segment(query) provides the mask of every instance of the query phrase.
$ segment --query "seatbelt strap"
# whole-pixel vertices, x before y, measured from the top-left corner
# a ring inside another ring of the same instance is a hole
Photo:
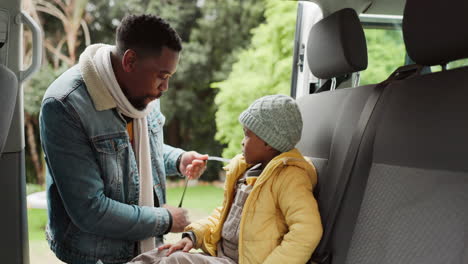
[[[402,80],[420,73],[422,66],[414,64],[400,67],[396,70],[384,81],[376,85],[373,92],[369,96],[360,116],[356,129],[353,134],[345,161],[343,167],[343,172],[337,186],[333,202],[331,203],[332,207],[327,217],[327,221],[324,226],[324,231],[322,239],[319,245],[315,251],[309,263],[316,264],[324,264],[331,263],[332,255],[328,248],[333,229],[347,188],[357,159],[357,155],[361,145],[364,133],[376,106],[385,88],[391,83],[396,80]]]

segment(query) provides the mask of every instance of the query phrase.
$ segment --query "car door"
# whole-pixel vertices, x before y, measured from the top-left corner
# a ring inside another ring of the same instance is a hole
[[[2,235],[0,239],[0,258],[2,263],[29,263],[25,190],[25,173],[24,156],[25,148],[23,122],[23,99],[21,83],[30,77],[40,66],[42,44],[41,43],[41,32],[37,24],[27,15],[21,11],[21,1],[13,0],[1,0],[0,5],[0,93],[1,98],[0,115],[1,122],[0,132],[3,139],[0,148],[0,186],[4,187],[0,195],[0,201],[2,201],[2,217],[0,217],[0,225],[2,229]],[[22,39],[23,25],[27,26],[33,34],[33,48],[34,52],[32,64],[24,70],[22,63]]]

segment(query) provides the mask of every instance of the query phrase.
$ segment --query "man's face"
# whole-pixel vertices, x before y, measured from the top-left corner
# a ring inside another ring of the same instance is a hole
[[[244,138],[242,142],[243,152],[246,162],[250,164],[255,164],[264,162],[267,158],[268,154],[268,145],[261,139],[251,131],[244,127]]]
[[[163,47],[159,56],[150,56],[146,57],[136,54],[134,63],[130,72],[128,72],[127,86],[124,92],[132,105],[136,108],[140,110],[144,109],[150,102],[161,97],[164,92],[168,90],[169,80],[171,76],[175,73],[179,59],[179,52]]]

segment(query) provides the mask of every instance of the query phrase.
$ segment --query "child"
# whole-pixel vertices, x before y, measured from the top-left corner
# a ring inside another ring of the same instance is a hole
[[[295,147],[301,137],[302,119],[297,105],[291,97],[279,95],[261,97],[239,116],[239,121],[244,127],[243,154],[235,157],[226,168],[227,172],[223,205],[208,218],[187,226],[181,240],[173,245],[165,245],[156,250],[141,255],[134,259],[134,263],[306,263],[320,240],[322,233],[322,227],[317,204],[312,192],[317,180],[315,169]],[[191,248],[201,248],[205,254],[187,253]]]

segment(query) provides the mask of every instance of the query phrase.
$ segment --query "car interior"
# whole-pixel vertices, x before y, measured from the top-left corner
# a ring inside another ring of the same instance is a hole
[[[310,94],[304,93],[297,98],[304,119],[304,130],[298,148],[313,160],[318,172],[318,185],[315,191],[323,221],[324,235],[311,263],[467,263],[468,185],[466,158],[468,154],[465,136],[468,131],[466,119],[468,112],[467,100],[468,68],[464,67],[431,73],[424,69],[430,66],[441,65],[443,70],[448,62],[468,57],[468,36],[458,29],[467,23],[468,1],[413,1],[409,0],[404,3],[397,1],[378,1],[368,8],[362,1],[315,1],[322,9],[324,18],[311,27],[306,53],[308,66],[314,76],[326,80],[364,70],[367,66],[367,53],[363,29],[358,16],[361,12],[375,12],[403,16],[402,29],[407,52],[414,64],[401,66],[382,83],[338,89],[330,88]]]
[[[324,232],[321,242],[311,258],[310,263],[455,263],[468,263],[468,138],[468,67],[446,68],[449,62],[468,58],[468,35],[464,26],[468,25],[468,1],[460,0],[315,0],[298,2],[298,10],[291,85],[291,95],[295,97],[301,109],[304,126],[301,140],[297,146],[303,154],[312,160],[318,173],[318,183],[314,191],[319,204]],[[0,221],[4,230],[0,239],[0,259],[5,263],[29,263],[27,240],[24,170],[24,134],[22,126],[22,107],[20,53],[18,46],[21,27],[16,14],[21,12],[19,1],[13,0],[1,1],[0,10],[0,184],[12,187],[0,194],[0,200],[9,201],[4,216]],[[368,68],[368,52],[364,27],[385,27],[389,22],[401,25],[407,59],[381,82],[359,86],[360,73]],[[432,72],[439,64],[442,70]]]

